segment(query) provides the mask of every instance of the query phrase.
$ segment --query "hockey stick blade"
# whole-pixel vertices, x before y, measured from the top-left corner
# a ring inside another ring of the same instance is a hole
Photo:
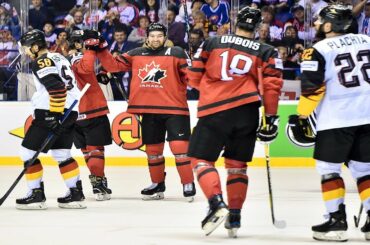
[[[22,178],[26,172],[28,166],[32,165],[32,164],[36,159],[41,152],[42,152],[52,139],[54,136],[53,132],[52,134],[51,132],[46,139],[45,139],[40,148],[29,161],[27,165],[25,165],[22,171],[4,195],[0,199],[0,206],[1,206]],[[78,102],[85,93],[87,90],[91,85],[87,83],[81,91],[79,98],[75,100],[64,114],[64,115],[61,121],[61,125],[64,122]]]
[[[285,220],[275,220],[274,225],[275,227],[279,229],[283,229],[286,228],[286,224],[287,225]]]

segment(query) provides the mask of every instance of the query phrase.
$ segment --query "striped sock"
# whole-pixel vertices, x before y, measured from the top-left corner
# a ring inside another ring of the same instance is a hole
[[[190,158],[185,154],[178,154],[180,155],[175,155],[176,167],[178,172],[181,179],[181,183],[184,184],[188,184],[193,182],[194,180],[194,178],[191,166]]]
[[[367,175],[360,178],[358,178],[357,183],[358,191],[362,202],[364,207],[365,207],[365,210],[370,210],[370,175]]]
[[[338,175],[337,175],[330,178],[322,180],[321,182],[323,199],[325,202],[326,208],[329,213],[332,213],[338,211],[339,207],[340,204],[344,203],[345,189],[345,187],[343,179]]]
[[[87,157],[85,158],[86,162],[91,174],[97,176],[101,177],[105,176],[104,171],[105,163],[104,146],[90,146],[88,145],[86,149],[88,153],[87,152]]]
[[[192,161],[192,166],[193,166],[196,173],[198,182],[203,192],[207,198],[208,200],[216,195],[222,194],[220,179],[217,169],[214,166],[214,162],[210,162],[199,160],[201,159],[192,158],[191,163]]]
[[[66,160],[59,163],[59,168],[63,178],[68,188],[74,188],[76,187],[76,183],[80,178],[80,173],[79,168],[77,163],[74,158],[70,158]]]
[[[43,172],[43,168],[39,159],[36,159],[34,163],[30,166],[27,169],[25,175],[27,182],[28,188],[31,189],[40,188],[41,180],[42,182]]]
[[[228,205],[230,209],[242,209],[243,204],[246,198],[248,186],[248,176],[243,174],[229,174],[227,178],[227,183],[226,187],[227,189]]]
[[[160,183],[164,181],[165,179],[165,160],[163,156],[163,155],[159,156],[156,156],[152,158],[150,156],[148,159],[148,163],[151,180],[154,183]]]

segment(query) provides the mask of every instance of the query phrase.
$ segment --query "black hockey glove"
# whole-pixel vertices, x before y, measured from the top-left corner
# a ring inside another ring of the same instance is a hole
[[[101,72],[96,75],[98,76],[96,76],[99,83],[106,85],[110,82],[110,79],[108,75],[106,74],[108,73],[106,73]]]
[[[299,146],[304,147],[313,146],[316,136],[316,132],[314,126],[310,123],[309,118],[305,119],[301,118],[300,119],[298,115],[290,115],[289,117],[288,124],[288,128],[287,132],[289,140],[290,140],[295,144]]]
[[[82,38],[84,42],[84,45],[86,49],[91,50],[97,51],[99,48],[100,42],[99,38],[100,36],[99,32],[92,30],[84,30],[83,36]]]
[[[279,116],[274,116],[266,116],[266,125],[267,126],[263,127],[262,118],[258,129],[257,130],[257,140],[264,144],[269,144],[273,142],[276,138],[278,134]]]
[[[63,130],[60,120],[62,117],[62,113],[52,112],[48,111],[45,115],[44,121],[45,119],[45,124],[56,136],[60,136],[62,134]]]

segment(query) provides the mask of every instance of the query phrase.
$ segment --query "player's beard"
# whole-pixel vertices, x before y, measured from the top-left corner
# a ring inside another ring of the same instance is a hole
[[[315,35],[318,40],[321,40],[326,38],[326,34],[323,30],[323,25],[320,25],[319,29],[317,30],[316,35]]]

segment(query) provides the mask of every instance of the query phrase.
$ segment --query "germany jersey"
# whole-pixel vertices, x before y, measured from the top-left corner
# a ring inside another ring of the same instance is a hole
[[[98,58],[105,69],[110,72],[132,71],[132,79],[130,85],[130,92],[127,112],[135,114],[151,113],[158,114],[166,114],[189,115],[189,111],[186,97],[187,79],[186,69],[190,61],[184,50],[179,47],[166,47],[156,50],[141,47],[132,50],[116,58],[115,58],[106,50],[97,53]]]
[[[370,123],[370,37],[362,34],[347,34],[325,39],[317,43],[311,48],[305,50],[301,56],[302,86],[302,95],[299,102],[298,109],[298,113],[302,115],[308,115],[317,107],[316,114],[317,118],[317,122],[316,126],[318,131],[322,130],[362,125]]]
[[[282,62],[277,52],[272,46],[250,39],[235,35],[225,35],[207,39],[200,47],[195,55],[188,73],[189,81],[190,86],[197,88],[200,92],[200,97],[198,107],[198,117],[201,117],[260,100],[260,93],[258,90],[258,67],[261,67],[263,74],[263,90],[266,113],[273,115],[277,113],[278,100],[282,84]]]
[[[65,108],[69,108],[74,101],[74,100],[78,99],[80,92],[77,86],[75,78],[71,68],[70,62],[63,56],[57,53],[47,53],[42,55],[32,62],[31,66],[36,90],[32,98],[32,104],[34,109],[38,109],[49,110],[53,112],[63,112]],[[78,108],[77,106],[73,110],[77,112]]]

